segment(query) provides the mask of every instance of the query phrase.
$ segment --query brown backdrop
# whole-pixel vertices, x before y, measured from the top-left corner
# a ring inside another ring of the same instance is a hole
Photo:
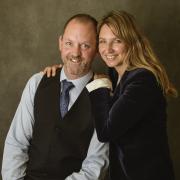
[[[139,23],[151,41],[156,52],[167,70],[169,75],[173,82],[180,91],[180,63],[179,59],[180,43],[180,0],[161,0],[157,1],[141,0],[75,0],[71,1],[63,0],[31,0],[27,1],[23,0],[0,0],[0,168],[5,137],[17,106],[20,99],[21,94],[26,82],[31,75],[39,71],[46,66],[52,64],[59,63],[58,41],[58,37],[66,20],[71,16],[81,12],[88,13],[99,19],[106,12],[113,9],[118,10],[125,10],[135,15]],[[168,129],[169,141],[177,179],[180,179],[180,145],[179,141],[180,133],[180,103],[179,99],[170,99],[168,107]],[[105,71],[104,67],[97,59],[94,64],[95,70]]]

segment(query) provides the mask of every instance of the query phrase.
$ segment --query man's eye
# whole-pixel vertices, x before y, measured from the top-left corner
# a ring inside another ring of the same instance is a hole
[[[65,42],[66,47],[67,46],[71,46],[73,44],[70,42]]]
[[[82,44],[81,47],[82,49],[86,49],[90,48],[90,45],[86,44]]]

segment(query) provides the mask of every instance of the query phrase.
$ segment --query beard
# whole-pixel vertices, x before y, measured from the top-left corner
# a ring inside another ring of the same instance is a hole
[[[67,76],[67,77],[72,78],[74,79],[79,78],[83,76],[88,73],[91,67],[91,64],[87,63],[81,59],[77,59],[79,60],[77,62],[73,62],[72,59],[66,59],[68,60],[64,61],[64,69]]]

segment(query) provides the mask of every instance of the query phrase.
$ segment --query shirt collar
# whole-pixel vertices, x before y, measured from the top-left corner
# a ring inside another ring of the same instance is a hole
[[[74,84],[75,88],[79,88],[77,89],[82,90],[90,80],[92,78],[93,74],[92,70],[91,70],[85,75],[77,79],[72,80],[67,78],[66,74],[65,76],[64,68],[62,68],[60,75],[60,82],[65,79],[66,79]]]

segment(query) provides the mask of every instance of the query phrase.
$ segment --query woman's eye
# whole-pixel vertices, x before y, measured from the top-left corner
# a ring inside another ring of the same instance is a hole
[[[115,39],[114,42],[116,43],[120,43],[123,42],[119,39]]]
[[[101,44],[105,43],[105,40],[99,40],[99,44]]]

